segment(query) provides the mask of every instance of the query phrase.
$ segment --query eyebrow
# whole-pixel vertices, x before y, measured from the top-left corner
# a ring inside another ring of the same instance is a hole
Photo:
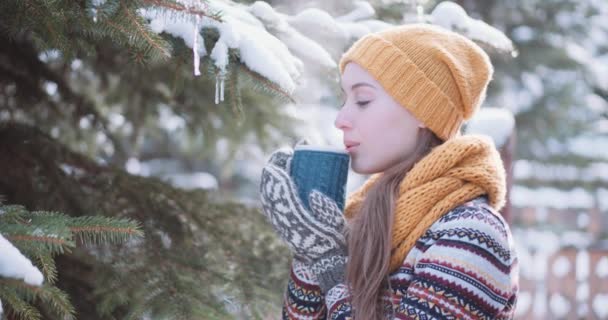
[[[351,86],[351,90],[355,89],[362,86],[367,86],[372,88],[377,89],[376,87],[371,84],[363,82],[358,82],[360,83],[357,83]]]

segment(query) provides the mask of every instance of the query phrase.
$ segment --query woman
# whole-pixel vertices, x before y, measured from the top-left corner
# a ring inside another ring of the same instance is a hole
[[[498,212],[505,202],[505,173],[498,152],[489,137],[459,134],[463,122],[471,118],[485,98],[485,91],[494,71],[488,56],[473,42],[455,33],[428,25],[410,25],[396,27],[362,37],[340,59],[341,82],[346,98],[334,125],[343,132],[345,146],[351,156],[352,169],[358,173],[372,175],[365,184],[349,196],[343,213],[333,201],[319,192],[313,191],[310,196],[311,210],[306,210],[296,196],[295,188],[288,174],[292,151],[276,150],[263,170],[260,191],[265,214],[294,254],[288,287],[284,298],[283,319],[298,319],[512,319],[518,288],[517,258],[509,228]]]

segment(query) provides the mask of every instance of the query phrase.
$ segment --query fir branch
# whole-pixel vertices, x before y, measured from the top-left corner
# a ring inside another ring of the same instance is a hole
[[[264,86],[269,88],[277,92],[287,99],[292,103],[296,103],[292,96],[282,88],[278,85],[271,81],[254,71],[250,69],[242,63],[240,61],[238,64],[240,68],[252,77],[258,81],[260,81]]]
[[[124,1],[121,1],[120,4],[126,15],[131,22],[137,29],[140,33],[148,42],[151,47],[155,48],[163,53],[165,57],[169,58],[171,55],[168,50],[151,38],[149,33],[144,26],[141,25],[136,17],[134,17],[131,11],[124,3]]]
[[[13,286],[5,285],[0,285],[0,300],[2,301],[5,311],[8,316],[12,316],[18,319],[37,320],[41,319],[42,317],[40,313],[37,309],[32,306],[20,296]],[[4,282],[4,279],[0,279],[0,282]]]
[[[238,69],[230,68],[233,70],[229,74],[229,84],[231,100],[232,108],[233,112],[237,117],[237,123],[242,124],[244,116],[243,112],[242,105],[241,93],[238,85],[239,83],[239,78]]]
[[[190,14],[196,15],[214,20],[218,22],[223,22],[219,14],[210,14],[205,11],[199,10],[195,8],[185,6],[181,4],[177,3],[169,3],[164,1],[158,0],[143,0],[143,2],[149,5],[166,8],[174,11],[183,12]],[[205,7],[208,8],[204,2]]]
[[[54,284],[57,279],[57,269],[55,265],[54,259],[50,253],[39,253],[35,256],[37,257],[36,261],[40,271],[42,272],[46,282],[50,284]]]
[[[77,217],[72,219],[69,224],[69,228],[74,235],[79,237],[84,243],[99,243],[103,242],[118,243],[124,242],[130,238],[143,236],[143,233],[138,225],[133,221],[126,219],[119,219],[96,216],[86,216],[82,217]]]
[[[41,290],[38,291],[39,299],[46,305],[51,306],[54,313],[59,316],[63,320],[69,320],[76,319],[75,315],[76,311],[74,307],[71,303],[68,295],[63,291],[56,287],[52,286],[43,286]]]
[[[64,239],[59,238],[51,236],[45,236],[23,235],[7,235],[4,237],[8,240],[16,241],[37,242],[46,244],[50,246],[57,246],[64,247],[70,243]]]
[[[70,320],[74,319],[75,309],[70,303],[68,295],[60,289],[54,286],[49,285],[37,286],[30,285],[22,281],[13,279],[4,279],[0,278],[0,284],[10,289],[27,304],[35,303],[39,300],[44,304],[42,305],[50,306],[54,313],[64,320]],[[28,316],[25,316],[24,319],[32,319]],[[37,310],[32,306],[33,310]]]
[[[71,116],[76,120],[85,115],[91,115],[95,124],[99,125],[104,133],[111,141],[113,146],[117,153],[122,155],[126,154],[124,147],[109,128],[108,120],[100,114],[94,104],[88,99],[78,94],[73,90],[64,77],[54,70],[47,64],[42,62],[38,56],[36,48],[22,37],[18,39],[13,40],[11,45],[5,48],[0,46],[0,54],[3,51],[11,58],[19,61],[18,65],[11,69],[4,68],[0,65],[0,73],[17,83],[29,95],[34,94],[50,106],[49,110],[59,115],[60,117]],[[59,113],[63,110],[45,91],[41,89],[39,84],[29,80],[37,77],[52,82],[57,85],[57,90],[65,101],[71,103],[75,106],[75,112],[70,112],[66,114]],[[0,42],[10,41],[0,33]]]

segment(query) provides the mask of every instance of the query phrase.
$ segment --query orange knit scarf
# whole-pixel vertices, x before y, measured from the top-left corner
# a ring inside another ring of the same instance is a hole
[[[407,254],[413,247],[417,239],[421,237],[433,223],[450,210],[474,198],[484,194],[488,195],[490,205],[498,210],[504,205],[506,188],[505,173],[501,158],[492,141],[487,137],[475,135],[465,135],[450,139],[435,148],[426,156],[413,166],[400,184],[400,192],[395,203],[390,270],[392,272],[398,269]],[[382,174],[373,175],[357,190],[348,197],[344,213],[347,219],[354,217],[358,211],[368,191]]]

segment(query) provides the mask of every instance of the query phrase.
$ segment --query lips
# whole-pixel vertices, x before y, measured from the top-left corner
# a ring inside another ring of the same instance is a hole
[[[345,147],[347,152],[352,152],[360,143],[352,141],[345,140],[344,143]]]

